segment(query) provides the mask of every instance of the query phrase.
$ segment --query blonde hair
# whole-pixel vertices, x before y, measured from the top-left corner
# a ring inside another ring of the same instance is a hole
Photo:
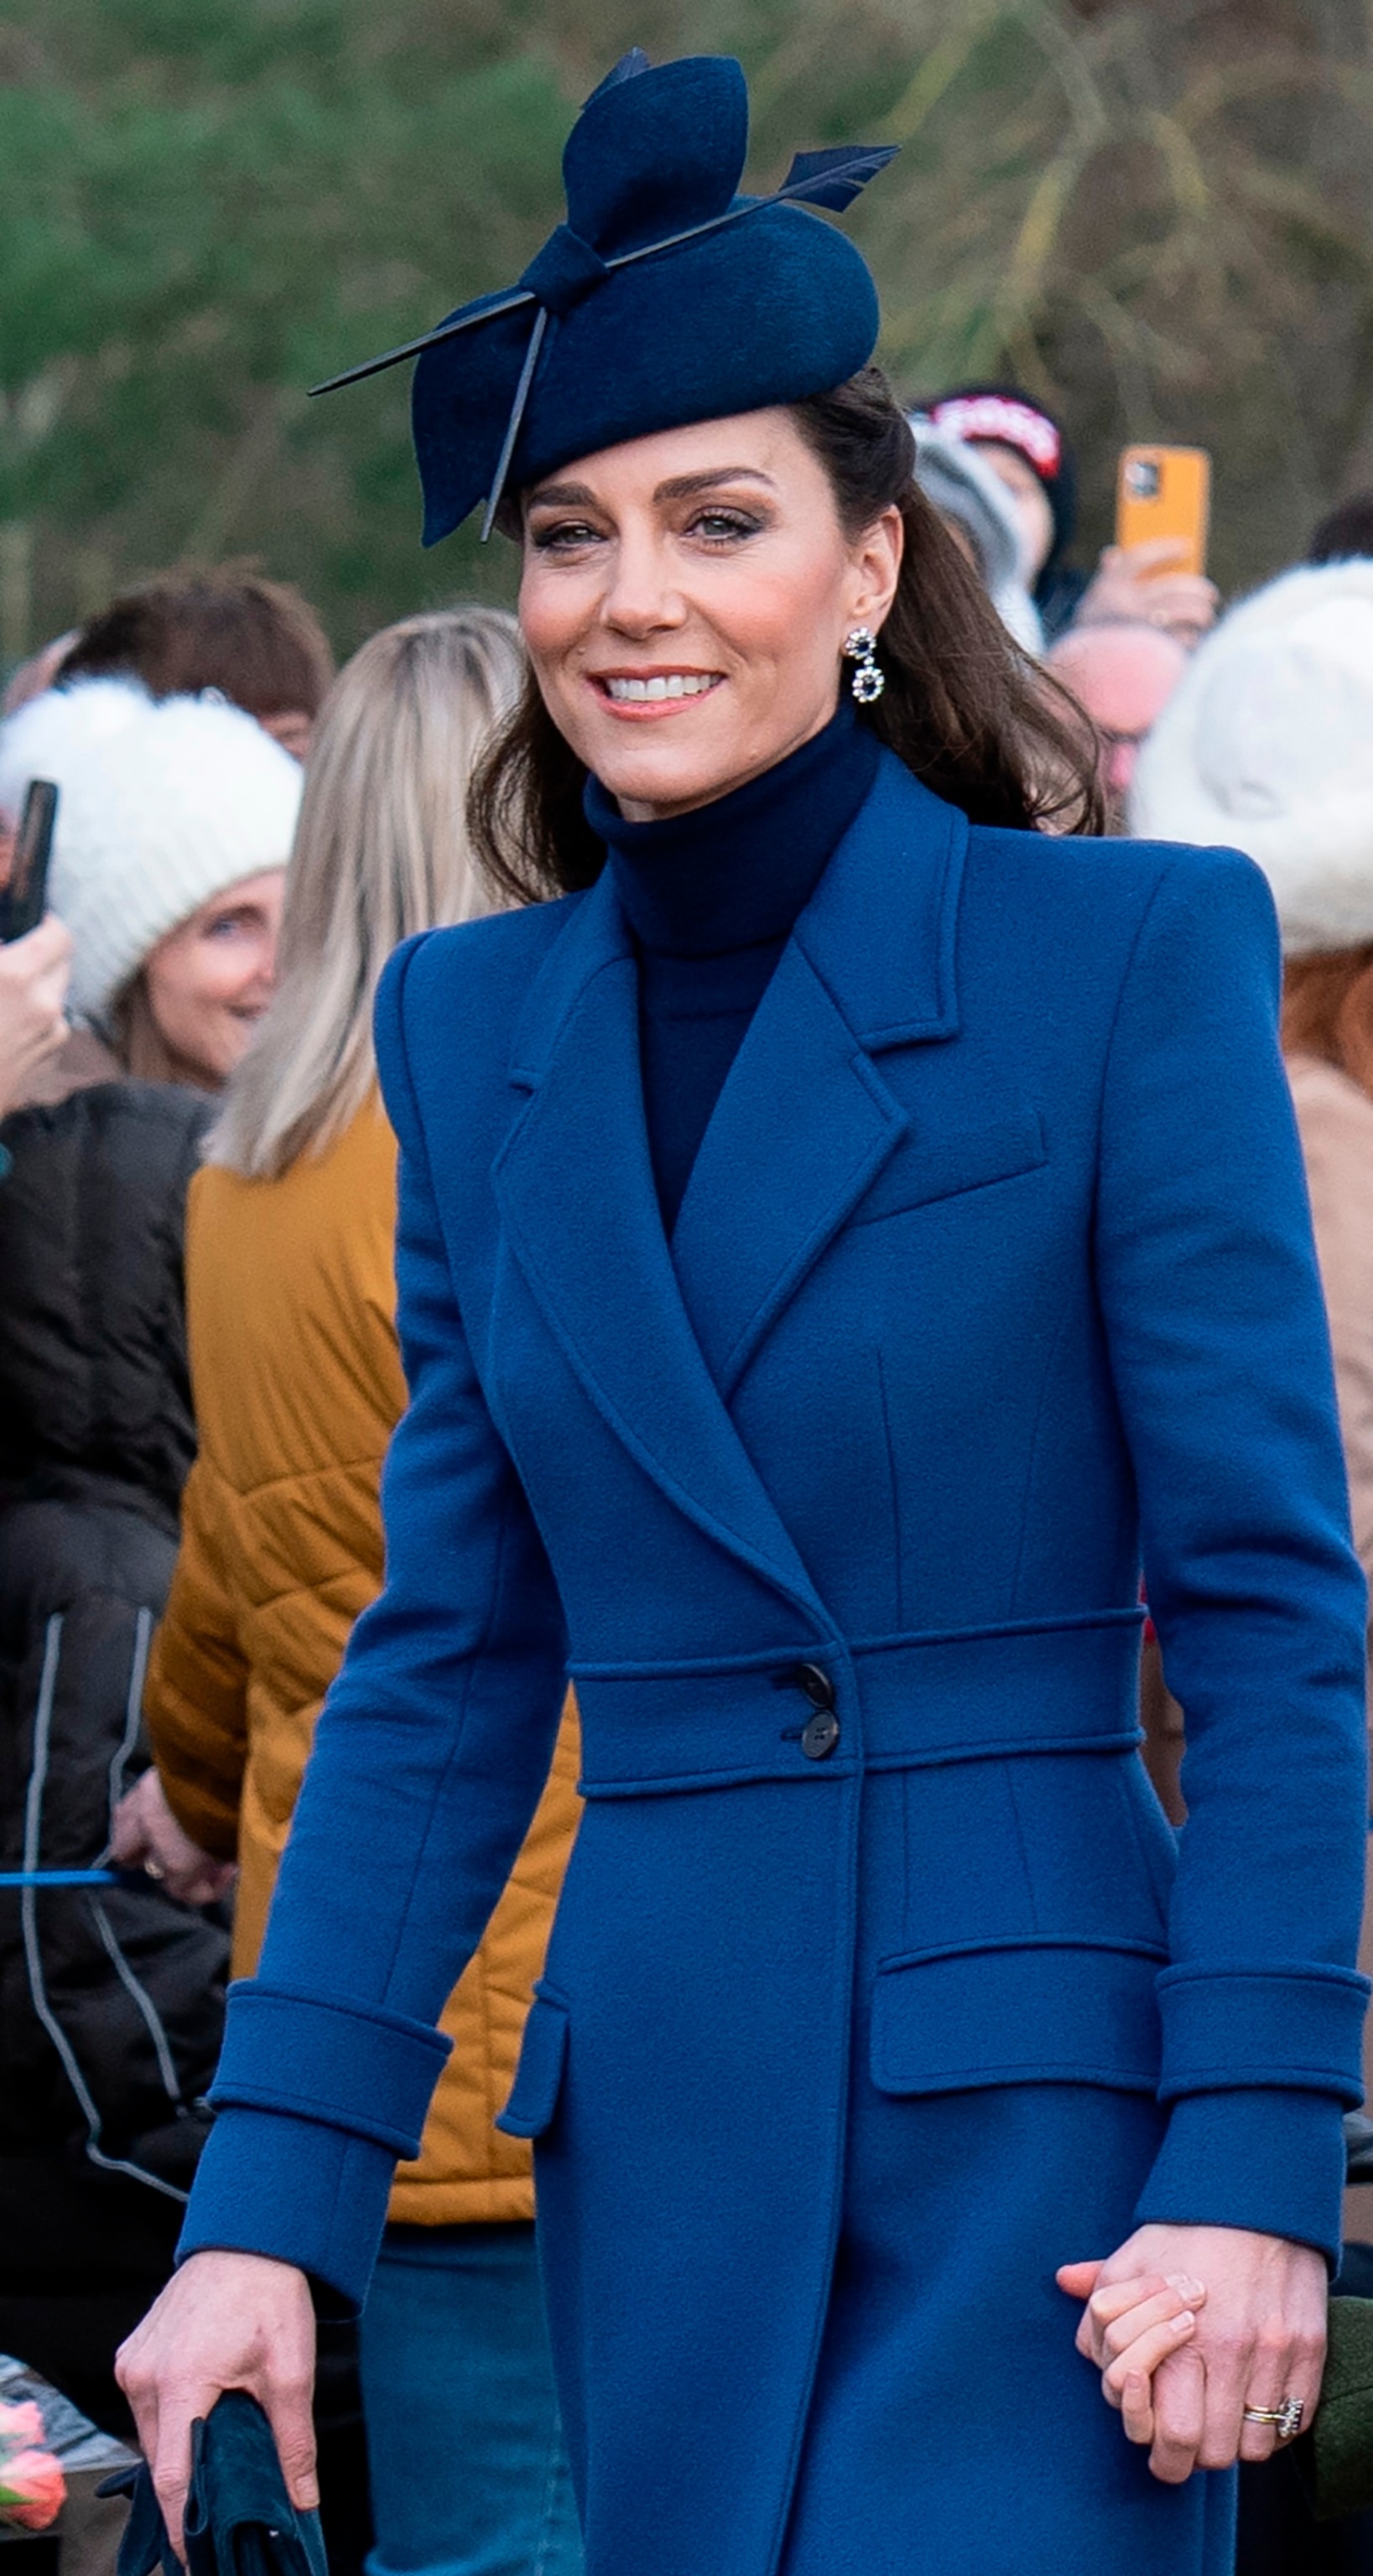
[[[467,781],[486,737],[515,701],[524,670],[518,628],[504,611],[468,607],[407,618],[372,637],[344,668],[325,702],[314,737],[287,883],[276,994],[247,1055],[232,1078],[208,1146],[208,1159],[251,1177],[277,1177],[306,1151],[320,1152],[334,1142],[367,1101],[376,1080],[371,1011],[382,968],[398,944],[416,931],[472,919],[492,908],[473,859],[466,824]]]

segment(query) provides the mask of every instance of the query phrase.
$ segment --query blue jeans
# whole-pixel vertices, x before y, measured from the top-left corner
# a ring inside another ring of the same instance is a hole
[[[580,2576],[582,2550],[553,2383],[532,2223],[388,2227],[360,2326],[360,2359],[376,2539],[366,2562],[368,2576]]]

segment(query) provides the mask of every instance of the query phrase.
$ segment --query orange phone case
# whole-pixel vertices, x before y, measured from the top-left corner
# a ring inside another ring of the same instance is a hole
[[[1166,570],[1205,573],[1210,503],[1210,459],[1206,450],[1162,445],[1131,445],[1121,453],[1117,486],[1116,542],[1125,548],[1157,539],[1169,539],[1186,548]]]

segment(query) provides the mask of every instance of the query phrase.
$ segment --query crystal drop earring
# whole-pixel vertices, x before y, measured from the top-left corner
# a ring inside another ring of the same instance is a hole
[[[873,704],[882,694],[886,684],[885,675],[875,659],[875,638],[866,627],[856,626],[846,637],[843,647],[843,656],[856,664],[850,683],[853,698],[861,705]]]

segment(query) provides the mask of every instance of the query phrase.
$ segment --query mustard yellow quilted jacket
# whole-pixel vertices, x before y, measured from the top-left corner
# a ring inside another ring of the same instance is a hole
[[[190,1188],[187,1249],[188,1330],[200,1450],[185,1493],[181,1547],[168,1608],[154,1647],[145,1707],[166,1794],[183,1827],[207,1850],[239,1861],[233,1973],[251,1974],[319,1710],[355,1620],[381,1586],[382,1542],[378,1489],[383,1455],[406,1396],[394,1329],[395,1143],[379,1106],[368,1106],[324,1156],[301,1158],[277,1181],[249,1181],[218,1167],[203,1168]],[[508,1888],[442,2019],[455,2045],[430,2111],[419,2159],[399,2166],[390,2212],[396,2220],[434,2224],[530,2217],[534,2208],[529,2147],[492,2127],[506,2096],[578,1814],[576,1718],[569,1702],[547,1789]]]

